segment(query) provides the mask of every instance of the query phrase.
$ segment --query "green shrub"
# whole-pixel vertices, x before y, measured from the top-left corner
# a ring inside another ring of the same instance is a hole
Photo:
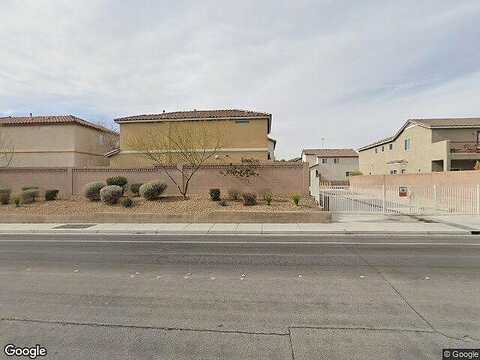
[[[220,189],[214,188],[216,189],[210,189],[209,192],[210,197],[212,201],[220,201],[221,199],[221,193]]]
[[[271,203],[273,199],[273,194],[270,192],[265,192],[263,196],[264,199],[267,205],[271,205]]]
[[[257,198],[256,194],[247,192],[242,194],[243,202],[244,206],[252,206],[257,204]]]
[[[295,193],[291,195],[291,198],[293,202],[296,206],[298,206],[301,199],[301,195],[297,193]]]
[[[100,197],[102,202],[109,205],[113,205],[117,203],[119,201],[123,194],[123,188],[117,185],[107,185],[100,190]]]
[[[229,199],[233,201],[239,201],[241,198],[241,192],[235,189],[229,189],[228,191]]]
[[[133,201],[132,199],[128,197],[125,197],[121,199],[121,205],[125,208],[131,208],[133,205]]]
[[[223,207],[228,206],[228,202],[224,199],[223,199],[219,201],[219,205]]]
[[[33,189],[28,189],[30,190],[26,190],[22,191],[20,195],[22,204],[29,204],[35,202],[37,197],[39,196],[39,190]]]
[[[6,188],[0,188],[0,204],[5,205],[9,204],[10,202],[10,200],[11,190]]]
[[[111,177],[107,178],[106,183],[108,185],[115,185],[125,188],[128,183],[128,181],[126,177],[122,176],[113,176],[115,177]]]
[[[16,194],[13,197],[13,202],[14,202],[16,207],[20,207],[21,202],[21,198],[20,195]]]
[[[106,184],[102,182],[93,182],[86,184],[84,188],[84,195],[88,200],[93,201],[100,201],[100,191],[104,186],[105,188]]]
[[[135,196],[139,196],[139,190],[142,185],[142,183],[134,183],[130,185],[130,190]]]
[[[159,198],[163,193],[166,190],[167,186],[166,184],[159,181],[152,181],[144,184],[140,186],[139,192],[141,196],[147,200],[154,200]]]
[[[40,188],[37,186],[24,186],[23,188],[22,186],[22,191],[31,190],[37,190]]]
[[[59,190],[55,189],[50,189],[52,190],[46,190],[45,195],[45,201],[52,201],[57,200],[57,195],[58,197]]]

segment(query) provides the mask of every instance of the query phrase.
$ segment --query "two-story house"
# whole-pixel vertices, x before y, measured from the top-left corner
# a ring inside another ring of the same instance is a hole
[[[8,165],[12,167],[85,167],[108,166],[108,159],[103,155],[117,146],[118,136],[116,132],[72,115],[63,115],[59,116],[29,116],[19,117],[9,116],[0,118],[0,134],[3,140],[0,145],[0,152],[9,156]]]
[[[311,179],[317,178],[321,181],[338,181],[342,182],[348,180],[351,173],[358,171],[359,167],[358,154],[355,150],[351,149],[304,149],[302,152],[302,161],[310,163],[309,164]]]
[[[138,146],[138,139],[151,139],[152,134],[160,140],[155,144],[166,144],[164,149],[148,149],[154,151],[175,156],[174,152],[168,144],[176,132],[188,128],[188,132],[195,133],[196,128],[212,134],[199,151],[211,151],[215,149],[216,155],[210,159],[208,163],[239,163],[244,159],[253,159],[261,161],[273,161],[276,142],[268,136],[271,130],[272,115],[267,113],[243,110],[194,110],[192,111],[166,112],[158,114],[129,116],[115,119],[120,127],[120,147],[106,155],[110,158],[111,167],[122,168],[151,166],[154,162],[145,155],[145,150]],[[216,148],[218,137],[221,137],[220,146]],[[164,136],[166,141],[161,140]]]
[[[410,119],[392,136],[363,147],[359,149],[359,158],[360,170],[364,175],[418,173],[446,171],[473,170],[476,162],[480,160],[480,118],[445,118],[443,119]]]

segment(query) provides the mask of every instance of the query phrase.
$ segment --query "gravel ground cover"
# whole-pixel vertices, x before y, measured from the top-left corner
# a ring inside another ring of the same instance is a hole
[[[183,198],[175,196],[167,196],[155,201],[147,201],[139,197],[132,198],[134,206],[130,208],[124,208],[119,204],[111,206],[98,202],[92,202],[88,201],[82,197],[78,196],[70,200],[41,201],[31,204],[22,205],[16,209],[15,204],[4,205],[0,205],[0,214],[9,214],[42,215],[90,215],[93,213],[100,213],[104,212],[109,213],[135,214],[148,213],[176,215],[204,215],[214,211],[264,211],[273,213],[283,211],[303,211],[308,212],[320,210],[312,198],[302,198],[300,202],[299,206],[295,206],[291,200],[287,197],[275,197],[270,206],[266,204],[263,200],[259,200],[257,205],[253,206],[245,206],[240,202],[227,200],[227,206],[222,206],[217,202],[211,201],[208,196],[191,195],[189,199],[185,200]]]

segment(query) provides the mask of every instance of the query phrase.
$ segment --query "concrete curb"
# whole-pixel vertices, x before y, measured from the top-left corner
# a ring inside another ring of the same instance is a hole
[[[220,235],[231,236],[254,235],[265,235],[298,236],[306,235],[310,236],[314,235],[321,236],[356,235],[364,235],[385,236],[389,237],[394,236],[431,236],[454,235],[472,235],[472,231],[463,230],[441,231],[412,231],[390,232],[388,233],[380,231],[280,231],[276,232],[270,231],[260,231],[223,232],[181,231],[122,231],[108,230],[110,231],[94,230],[88,230],[82,229],[65,231],[63,228],[58,230],[35,230],[13,231],[0,231],[0,235],[18,235],[27,234],[50,235],[56,234],[61,235],[161,235],[173,235],[186,236],[190,235],[199,236]]]

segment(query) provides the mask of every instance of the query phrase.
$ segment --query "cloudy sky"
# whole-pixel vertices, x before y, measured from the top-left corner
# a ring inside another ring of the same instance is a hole
[[[53,114],[72,113],[92,121],[107,122],[118,116],[180,110],[224,108],[239,108],[270,112],[273,116],[272,136],[278,139],[277,157],[289,158],[299,155],[302,148],[315,147],[330,147],[357,147],[391,134],[409,117],[480,116],[480,1],[402,0],[356,1],[326,0],[158,1],[84,0],[80,1],[32,0],[1,0],[0,5],[0,115]]]

